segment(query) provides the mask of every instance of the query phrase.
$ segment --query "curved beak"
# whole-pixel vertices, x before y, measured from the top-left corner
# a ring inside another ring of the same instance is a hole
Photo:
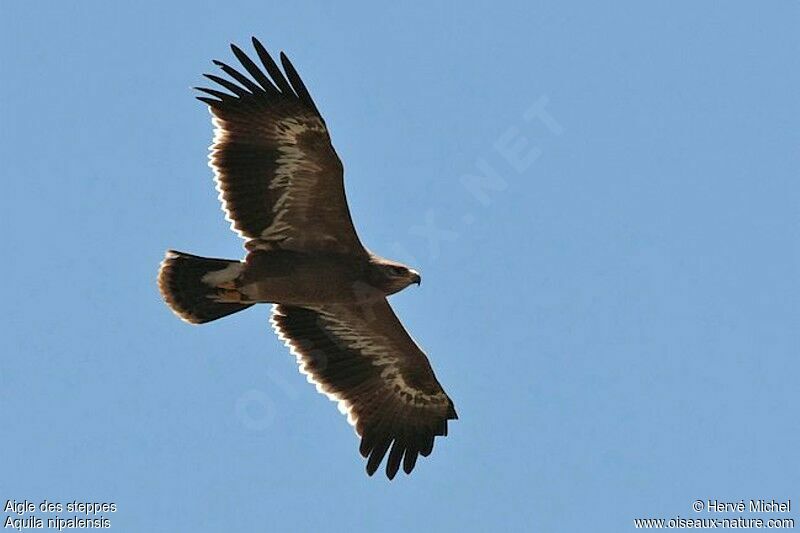
[[[412,275],[411,282],[417,284],[419,287],[421,284],[421,276],[417,272],[412,270]]]

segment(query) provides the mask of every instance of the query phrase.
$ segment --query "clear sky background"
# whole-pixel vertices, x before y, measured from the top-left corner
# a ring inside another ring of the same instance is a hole
[[[628,531],[637,517],[708,517],[689,508],[695,499],[793,498],[799,506],[800,251],[800,2],[550,2],[443,2],[427,9],[296,2],[1,2],[0,7],[0,156],[4,189],[0,381],[2,413],[0,499],[116,501],[112,531],[420,530],[425,531]],[[425,280],[390,300],[408,328],[428,353],[439,378],[455,402],[460,418],[410,477],[366,476],[356,437],[333,403],[315,392],[268,326],[268,305],[203,326],[191,328],[163,305],[154,279],[167,247],[217,257],[242,257],[241,243],[224,222],[205,160],[212,132],[208,112],[189,89],[215,68],[210,59],[232,60],[230,41],[248,47],[253,34],[272,51],[286,50],[318,103],[346,169],[347,194],[362,240],[379,253],[411,263]]]

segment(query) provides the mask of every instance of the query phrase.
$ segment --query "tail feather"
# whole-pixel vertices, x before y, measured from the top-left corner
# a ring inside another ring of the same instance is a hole
[[[241,273],[242,263],[238,261],[200,257],[173,250],[169,250],[161,264],[158,277],[158,285],[163,298],[172,311],[183,320],[195,324],[209,322],[250,307],[252,304],[220,301],[223,289],[221,285],[232,282]]]

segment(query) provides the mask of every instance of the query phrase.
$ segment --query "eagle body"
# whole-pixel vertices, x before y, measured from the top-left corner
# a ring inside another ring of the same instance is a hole
[[[399,279],[386,275],[382,266],[386,264],[382,258],[362,254],[352,255],[334,252],[307,253],[276,249],[251,251],[242,263],[232,264],[229,269],[210,274],[207,279],[214,287],[229,291],[228,296],[236,301],[251,303],[279,303],[304,306],[338,303],[365,303],[383,298],[398,291],[409,283],[418,281],[418,276],[411,270],[407,279],[404,275]]]
[[[435,437],[447,435],[448,421],[457,418],[454,405],[436,378],[425,354],[409,335],[387,301],[386,297],[420,281],[420,274],[405,265],[373,254],[361,244],[350,216],[344,191],[343,166],[331,143],[327,126],[296,70],[284,54],[280,55],[282,70],[259,41],[252,38],[261,68],[236,45],[230,47],[249,76],[222,62],[213,61],[230,79],[206,73],[220,88],[197,88],[208,96],[197,97],[210,108],[215,131],[209,157],[223,209],[232,229],[244,239],[247,252],[243,260],[209,258],[170,250],[162,261],[158,277],[159,289],[168,307],[184,321],[194,324],[207,323],[262,303],[273,304],[271,326],[297,359],[301,371],[319,391],[336,401],[361,439],[360,452],[367,460],[367,473],[372,475],[386,456],[386,474],[391,480],[400,468],[410,474],[419,456],[431,454]]]
[[[247,255],[241,276],[237,281],[241,286],[241,293],[253,301],[262,302],[278,302],[295,305],[307,305],[352,302],[368,298],[373,299],[384,296],[377,288],[367,284],[369,264],[362,258],[336,253],[327,252],[312,254],[287,251],[256,251]],[[356,289],[363,287],[360,292]]]

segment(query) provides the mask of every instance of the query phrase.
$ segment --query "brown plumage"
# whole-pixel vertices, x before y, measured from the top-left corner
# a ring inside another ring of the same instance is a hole
[[[224,63],[214,61],[233,81],[208,73],[206,77],[229,92],[198,87],[206,96],[197,97],[211,108],[215,133],[210,159],[223,207],[232,229],[244,238],[248,254],[243,261],[204,258],[169,250],[160,268],[158,282],[166,304],[180,317],[191,324],[209,322],[259,303],[274,303],[271,321],[275,331],[297,358],[301,370],[319,391],[336,400],[361,439],[360,453],[367,459],[367,472],[372,476],[387,453],[386,474],[393,479],[401,465],[407,474],[414,468],[418,455],[430,455],[436,435],[447,435],[447,421],[457,417],[453,404],[437,380],[426,357],[400,323],[385,297],[421,280],[419,274],[405,265],[376,256],[362,246],[352,222],[344,193],[343,166],[331,144],[327,127],[303,82],[284,53],[280,55],[283,72],[256,38],[252,40],[263,70],[234,44],[232,50],[250,77]]]

